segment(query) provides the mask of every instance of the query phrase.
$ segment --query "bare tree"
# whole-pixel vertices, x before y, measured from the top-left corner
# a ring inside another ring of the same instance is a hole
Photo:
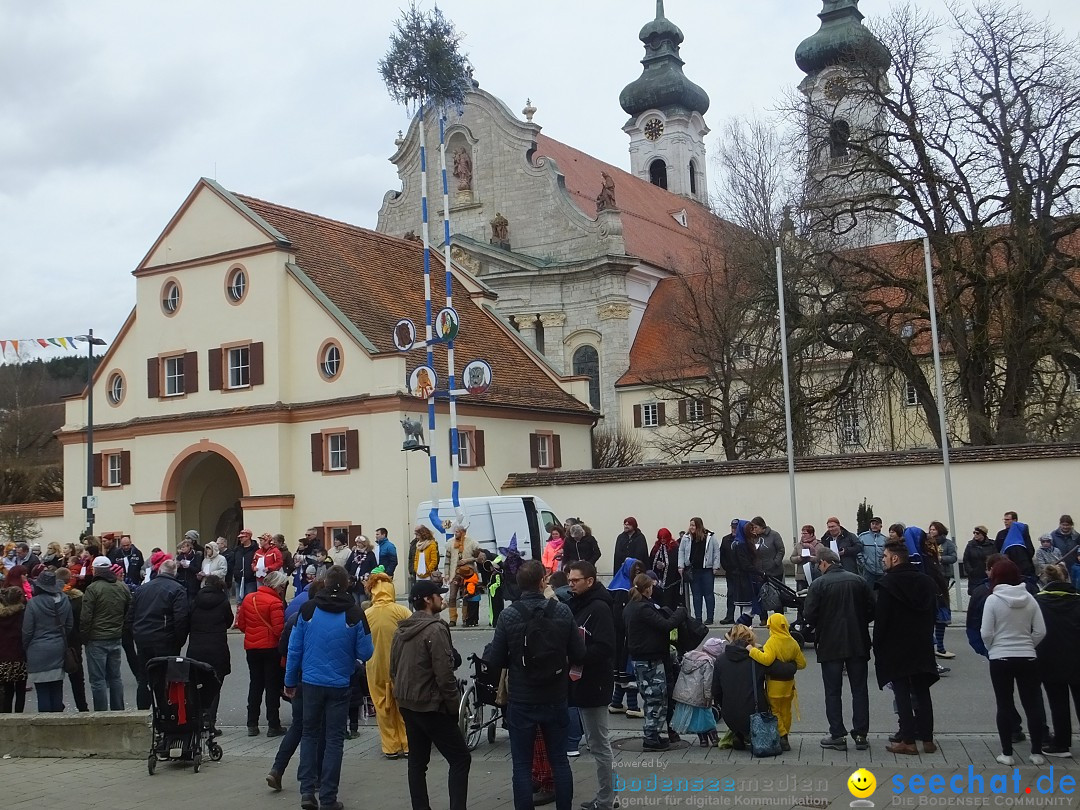
[[[0,513],[0,538],[4,543],[15,542],[25,542],[29,543],[40,539],[43,533],[36,519],[32,514],[23,512]]]
[[[879,27],[878,35],[892,53],[891,87],[882,74],[850,64],[852,77],[833,106],[803,106],[812,162],[818,160],[804,202],[818,259],[803,266],[800,328],[842,356],[894,370],[913,387],[927,427],[939,445],[936,393],[929,377],[929,315],[921,240],[843,250],[837,243],[859,218],[894,218],[902,236],[930,238],[942,349],[954,371],[950,383],[959,411],[955,437],[978,446],[1075,435],[1078,411],[1068,377],[1080,375],[1080,291],[1077,287],[1080,157],[1080,47],[1022,9],[983,1],[967,11],[955,3],[944,21],[904,5]],[[866,111],[862,127],[849,130],[837,155],[835,123],[841,107]],[[844,205],[825,189],[848,189]]]
[[[633,433],[620,426],[593,428],[592,438],[593,468],[609,468],[633,466],[640,464],[644,456],[644,449],[641,443]]]

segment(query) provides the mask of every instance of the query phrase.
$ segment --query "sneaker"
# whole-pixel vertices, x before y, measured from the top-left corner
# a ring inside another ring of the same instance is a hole
[[[265,735],[269,738],[285,735],[286,729],[280,726],[270,727]]]
[[[996,756],[996,761],[1001,764],[1005,766],[1011,766],[1015,765],[1015,760],[1013,756],[1002,753]]]
[[[611,704],[607,707],[610,714],[616,714],[625,713],[626,710],[625,707],[620,704]]]
[[[632,718],[643,718],[644,716],[643,710],[636,708],[629,708],[625,710],[626,716]]]
[[[580,751],[576,749],[565,752],[568,758],[575,758],[580,756]]]
[[[868,750],[870,746],[866,736],[861,734],[854,734],[853,737],[855,744],[856,750]]]
[[[252,737],[259,736],[260,730],[258,726],[247,726],[247,736]]]
[[[936,650],[935,655],[940,658],[947,659],[956,658],[955,653],[950,652],[943,649],[939,649],[941,650]]]
[[[886,751],[893,754],[914,755],[919,755],[918,747],[914,744],[910,744],[902,742],[898,742],[886,746]]]
[[[645,738],[643,742],[643,750],[658,751],[666,750],[670,747],[670,743],[665,739],[657,737],[658,738]]]
[[[266,775],[266,782],[270,788],[276,792],[280,792],[282,790],[281,779],[281,775],[272,770]]]
[[[402,757],[402,752],[393,752],[391,753],[384,753],[384,758],[391,760],[396,760]]]
[[[1067,747],[1062,747],[1051,744],[1044,746],[1042,753],[1046,756],[1065,758],[1071,757],[1071,750]]]
[[[1033,753],[1029,755],[1029,763],[1032,765],[1038,765],[1036,766],[1044,765],[1046,761],[1043,755],[1039,753]]]
[[[315,795],[309,794],[304,794],[301,799],[301,810],[319,810],[319,804]]]
[[[1021,729],[1016,731],[1012,735],[1012,743],[1018,743],[1023,742],[1027,739],[1025,734]]]
[[[834,737],[828,736],[820,739],[819,743],[822,748],[844,751],[847,751],[847,741],[845,737]]]
[[[942,666],[943,665],[937,665],[937,674],[940,676],[946,675],[947,673],[951,672],[951,668]]]

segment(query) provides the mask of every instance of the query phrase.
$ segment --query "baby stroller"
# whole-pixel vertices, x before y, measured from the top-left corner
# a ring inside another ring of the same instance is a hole
[[[204,735],[206,739],[206,749],[211,760],[218,761],[223,757],[223,749],[215,740],[215,734],[209,709],[222,684],[212,666],[189,658],[170,656],[154,658],[148,661],[146,671],[152,698],[153,725],[152,730],[152,746],[147,761],[148,773],[153,776],[158,761],[183,761],[192,763],[194,772],[198,774],[202,763]]]
[[[782,580],[769,574],[765,574],[759,596],[763,608],[774,611],[780,611],[792,608],[796,610],[796,618],[789,625],[792,638],[802,647],[807,643],[813,644],[815,640],[813,628],[807,624],[803,615],[805,592],[801,593],[797,592]]]

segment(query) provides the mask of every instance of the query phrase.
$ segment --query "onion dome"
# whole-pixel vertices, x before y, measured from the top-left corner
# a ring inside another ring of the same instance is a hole
[[[818,15],[822,24],[815,34],[801,42],[795,53],[795,62],[804,73],[811,74],[836,65],[860,64],[885,72],[891,63],[891,54],[884,44],[868,29],[862,23],[864,16],[858,9],[858,0],[823,0],[823,11]]]
[[[663,0],[657,0],[656,18],[645,25],[638,35],[645,47],[646,54],[642,61],[644,68],[641,76],[622,90],[619,97],[620,105],[628,115],[635,117],[650,109],[676,109],[703,114],[707,111],[710,101],[706,92],[687,78],[682,71],[684,63],[679,54],[679,47],[685,38],[682,31],[665,17]]]

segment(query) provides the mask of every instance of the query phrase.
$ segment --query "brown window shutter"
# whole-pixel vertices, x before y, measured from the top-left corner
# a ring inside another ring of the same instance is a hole
[[[103,486],[103,456],[99,453],[93,455],[93,487],[99,487]]]
[[[474,466],[479,467],[485,466],[484,434],[484,430],[477,430],[473,432],[473,440]]]
[[[534,469],[539,468],[539,444],[540,440],[538,434],[529,434],[530,456],[530,467]]]
[[[251,387],[264,384],[264,344],[260,342],[250,344],[249,353],[249,379]]]
[[[189,394],[198,392],[198,356],[197,352],[187,352],[184,356],[184,392]]]
[[[688,400],[684,399],[680,399],[678,402],[678,415],[679,423],[686,423],[687,421]]]
[[[552,467],[556,469],[561,467],[561,446],[560,437],[557,433],[551,436],[552,454]]]
[[[208,366],[209,390],[223,390],[223,350],[219,348],[212,348],[207,351]]]
[[[321,433],[313,433],[311,436],[311,461],[312,471],[323,471],[324,447],[323,437]]]
[[[120,455],[121,485],[127,485],[131,484],[131,455],[130,451],[122,451]]]
[[[703,408],[703,417],[707,422],[711,417],[711,412],[712,404],[710,398],[705,398],[701,400]]]
[[[633,407],[633,421],[634,427],[638,428],[642,427],[642,410],[640,404],[635,404]]]
[[[657,405],[657,422],[658,426],[663,426],[666,424],[665,407],[665,403],[660,401]]]
[[[148,398],[159,398],[160,394],[160,382],[159,378],[160,370],[160,362],[159,358],[154,357],[147,360],[147,384]]]
[[[359,443],[358,430],[346,430],[346,443],[347,469],[355,469],[359,468],[360,464]]]
[[[362,525],[358,524],[354,524],[349,526],[349,540],[351,541],[363,533],[362,530]]]

